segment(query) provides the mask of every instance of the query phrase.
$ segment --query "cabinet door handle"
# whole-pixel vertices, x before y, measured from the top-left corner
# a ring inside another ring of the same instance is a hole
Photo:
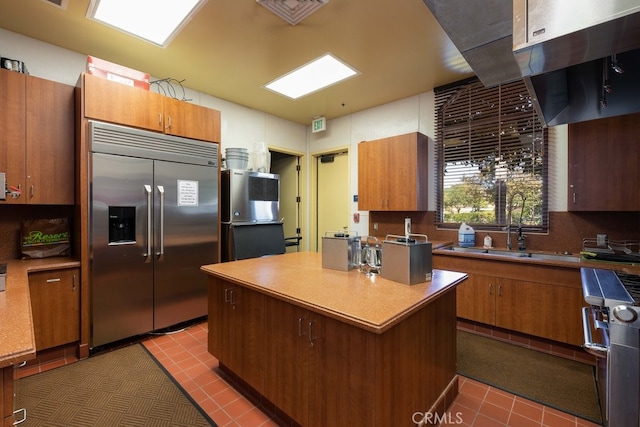
[[[73,274],[72,279],[72,290],[75,291],[76,289],[76,274]]]
[[[234,308],[235,310],[235,305],[237,301],[234,300],[235,290],[233,289],[231,289],[229,293],[229,302],[231,305],[233,310]]]
[[[168,124],[167,129],[171,129],[172,127],[172,118],[171,116],[167,116],[167,122]]]
[[[162,113],[158,113],[159,122],[158,122],[161,127],[163,124],[163,115]]]
[[[34,185],[32,185],[34,184],[30,185],[30,197],[33,198],[34,196]]]
[[[13,422],[12,425],[17,425],[23,423],[27,418],[26,408],[23,408],[13,411],[13,415],[15,419],[16,414],[22,412],[22,418],[19,420]]]
[[[304,319],[305,321],[305,317],[300,317],[298,320],[298,331],[299,337],[301,337],[305,335],[305,333],[302,327],[302,323]]]
[[[47,279],[46,282],[49,283],[59,282],[62,280],[59,278],[54,278],[52,279]]]
[[[502,296],[502,286],[500,285],[498,285],[498,296]]]
[[[489,286],[489,295],[493,295],[493,284],[490,283]]]
[[[225,303],[229,303],[230,301],[229,294],[230,288],[226,288],[224,291],[224,301]]]
[[[315,336],[314,338],[313,335],[313,321],[310,321],[308,324],[308,333],[309,347],[313,347],[314,345]]]

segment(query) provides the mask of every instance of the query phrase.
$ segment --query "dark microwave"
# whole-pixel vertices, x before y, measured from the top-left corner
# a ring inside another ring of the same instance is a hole
[[[221,222],[226,223],[246,223],[279,222],[279,204],[280,188],[279,175],[275,174],[232,169],[223,171],[221,179]]]

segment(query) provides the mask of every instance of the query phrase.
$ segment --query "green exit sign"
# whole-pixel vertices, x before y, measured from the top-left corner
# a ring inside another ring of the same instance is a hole
[[[314,118],[312,122],[312,133],[320,132],[326,130],[326,121],[325,117],[317,117],[319,118]]]

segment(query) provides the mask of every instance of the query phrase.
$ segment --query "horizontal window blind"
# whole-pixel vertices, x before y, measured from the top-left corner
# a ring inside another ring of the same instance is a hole
[[[486,89],[477,79],[469,81],[435,89],[437,178],[438,188],[436,218],[436,223],[441,226],[458,226],[460,222],[476,225],[481,229],[503,228],[509,223],[535,229],[546,230],[548,226],[547,199],[547,131],[536,115],[532,101],[522,80]]]

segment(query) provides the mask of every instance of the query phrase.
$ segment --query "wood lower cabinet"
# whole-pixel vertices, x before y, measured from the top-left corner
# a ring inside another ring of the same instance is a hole
[[[214,328],[209,327],[208,344],[208,350],[230,369],[261,393],[264,391],[264,370],[263,351],[265,338],[263,334],[264,322],[264,296],[258,292],[217,279],[210,279],[208,310],[209,322],[215,324]]]
[[[370,141],[364,141],[358,144],[358,209],[369,211],[427,211],[428,161],[428,140],[426,136],[417,132]]]
[[[295,303],[251,290],[210,275],[209,280],[209,351],[226,367],[301,425],[312,426],[356,425],[367,426],[412,425],[413,414],[428,411],[446,389],[456,381],[455,364],[455,293],[452,289],[382,333],[375,333],[341,320],[301,307]]]
[[[374,371],[375,350],[375,335],[285,302],[271,298],[267,298],[265,327],[269,330],[269,338],[265,344],[265,394],[273,403],[302,425],[374,425],[374,411],[359,412],[356,408],[364,408],[375,391],[371,375]],[[335,390],[349,391],[349,399]],[[365,400],[353,402],[358,399]]]
[[[80,269],[72,268],[29,273],[29,282],[36,347],[37,351],[79,341],[80,337],[80,285],[79,281],[80,275]]]
[[[167,97],[163,95],[136,87],[132,87],[89,74],[84,74],[81,78],[83,79],[84,105],[84,117],[107,122],[155,131],[178,136],[212,142],[221,142],[220,125],[220,112],[209,108]]]
[[[515,262],[504,262],[461,257],[434,255],[434,267],[468,272],[468,279],[457,287],[457,316],[466,319],[506,329],[573,345],[582,345],[583,341],[581,317],[581,309],[584,304],[582,296],[579,268],[546,267],[541,265],[527,265]],[[523,276],[531,280],[522,280]]]
[[[0,96],[7,107],[0,110],[0,133],[3,137],[0,141],[0,171],[6,172],[7,185],[20,189],[20,197],[7,196],[6,203],[21,204],[51,204],[72,205],[74,201],[74,87],[63,84],[6,70],[0,70]]]
[[[0,419],[3,427],[9,426],[13,425],[14,398],[13,393],[14,370],[13,365],[0,369],[1,378],[0,376]]]
[[[569,124],[568,129],[568,211],[640,211],[640,192],[633,186],[640,181],[640,146],[637,142],[638,124],[640,120],[640,113]]]

